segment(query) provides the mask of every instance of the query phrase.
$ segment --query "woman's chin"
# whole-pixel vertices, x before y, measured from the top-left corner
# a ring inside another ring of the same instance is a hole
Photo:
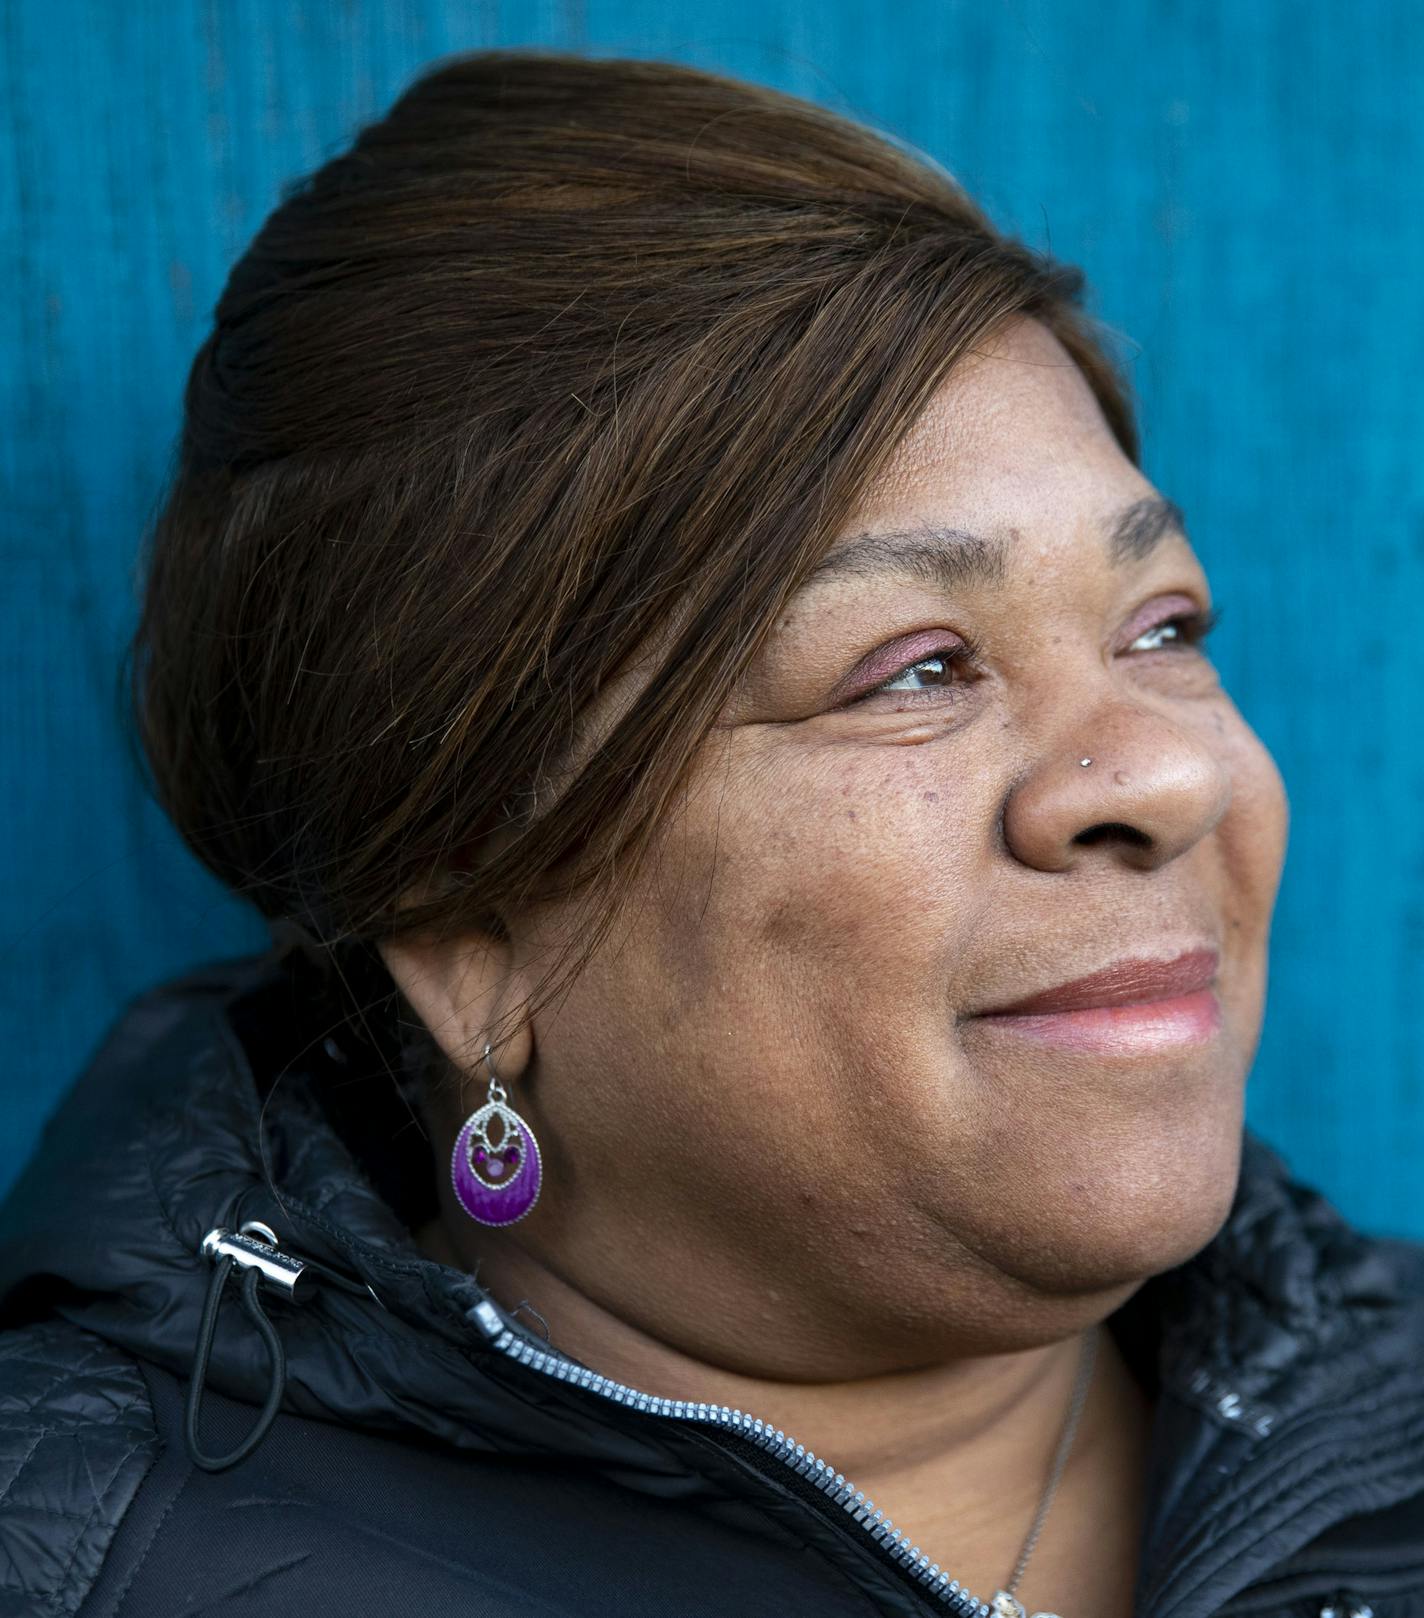
[[[1036,1294],[1064,1297],[1106,1293],[1135,1286],[1190,1259],[1211,1241],[1229,1216],[1239,1179],[1243,1121],[1240,1085],[1221,1093],[1211,1107],[1195,1107],[1154,1123],[1118,1121],[1092,1132],[1077,1125],[1069,1109],[1061,1110],[1056,1124],[1042,1117],[1032,1129],[1019,1130],[1010,1154],[988,1153],[979,1210],[967,1227],[962,1209],[951,1221],[982,1259]]]

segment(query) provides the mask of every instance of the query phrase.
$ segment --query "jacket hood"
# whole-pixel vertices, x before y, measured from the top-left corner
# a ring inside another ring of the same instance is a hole
[[[138,998],[115,1024],[47,1127],[39,1150],[0,1210],[0,1310],[7,1321],[56,1312],[127,1351],[188,1378],[211,1268],[201,1249],[208,1230],[263,1220],[287,1249],[351,1276],[368,1290],[320,1289],[314,1301],[272,1309],[287,1356],[287,1409],[373,1431],[471,1449],[580,1459],[635,1487],[687,1470],[662,1429],[668,1425],[519,1363],[548,1344],[542,1331],[500,1307],[472,1276],[425,1257],[410,1234],[436,1214],[434,1163],[390,1034],[373,1024],[358,1037],[315,969],[298,953],[273,950],[195,970]],[[1320,1194],[1291,1180],[1285,1161],[1248,1128],[1234,1204],[1222,1229],[1194,1259],[1149,1281],[1109,1320],[1127,1358],[1156,1399],[1139,1612],[1190,1618],[1246,1585],[1269,1537],[1273,1556],[1309,1542],[1349,1512],[1381,1510],[1424,1491],[1424,1247],[1357,1233]],[[225,1394],[258,1405],[270,1374],[265,1351],[235,1306],[227,1305],[213,1344],[208,1382]],[[392,992],[372,957],[366,999]],[[1267,1474],[1291,1486],[1262,1490]],[[1329,1452],[1318,1443],[1327,1416]]]

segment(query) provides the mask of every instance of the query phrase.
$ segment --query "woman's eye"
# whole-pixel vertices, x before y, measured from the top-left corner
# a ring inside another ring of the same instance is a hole
[[[928,686],[942,686],[950,681],[950,671],[958,660],[950,649],[917,660],[891,680],[886,680],[884,686],[877,686],[877,691],[923,691]]]
[[[974,669],[981,666],[978,647],[961,636],[954,643],[937,647],[901,667],[888,678],[869,687],[848,701],[851,705],[885,694],[906,698],[920,696],[933,699],[941,693],[953,691],[957,696]],[[1215,611],[1196,610],[1174,614],[1145,630],[1128,645],[1127,651],[1189,650],[1198,647],[1215,626],[1220,615]]]
[[[1196,611],[1190,613],[1178,614],[1143,632],[1127,648],[1131,651],[1148,651],[1181,647],[1191,648],[1200,645],[1218,622],[1219,614],[1214,611]]]
[[[939,649],[908,664],[888,680],[865,691],[864,696],[869,697],[882,692],[917,693],[959,684],[961,678],[957,671],[972,658],[971,648],[962,642],[954,646]]]

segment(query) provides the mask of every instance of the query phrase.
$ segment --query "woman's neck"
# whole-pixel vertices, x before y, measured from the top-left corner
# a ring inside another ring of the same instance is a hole
[[[852,1479],[916,1545],[985,1601],[1008,1580],[1040,1504],[1068,1412],[1087,1334],[1007,1354],[983,1355],[846,1381],[805,1383],[760,1377],[700,1360],[632,1323],[581,1292],[500,1232],[454,1231],[437,1221],[420,1234],[421,1245],[433,1258],[471,1270],[507,1310],[526,1300],[547,1322],[553,1344],[602,1373],[654,1394],[726,1404],[773,1422]],[[1152,1408],[1105,1324],[1095,1324],[1095,1367],[1064,1471],[1017,1593],[1031,1612],[1044,1608],[1071,1618],[1129,1618]]]

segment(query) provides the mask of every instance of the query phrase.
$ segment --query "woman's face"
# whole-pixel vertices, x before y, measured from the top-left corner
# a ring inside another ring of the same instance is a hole
[[[537,1252],[566,1279],[645,1329],[701,1357],[764,1374],[837,1376],[1046,1341],[1087,1322],[1208,1242],[1228,1212],[1237,1177],[1244,1085],[1262,1019],[1269,923],[1283,852],[1287,812],[1279,775],[1191,635],[1211,604],[1205,574],[1153,487],[1119,450],[1082,375],[1047,328],[1023,319],[957,369],[864,499],[821,571],[793,600],[714,734],[623,920],[560,1004],[534,1022],[531,1060],[512,1093],[544,1145],[545,1192],[529,1219],[499,1236]],[[1122,969],[1107,986],[1160,1004],[1026,1019],[985,1015],[1090,973],[1189,956],[1184,976],[1155,983]],[[516,959],[532,966],[575,918],[550,907],[515,933]]]

